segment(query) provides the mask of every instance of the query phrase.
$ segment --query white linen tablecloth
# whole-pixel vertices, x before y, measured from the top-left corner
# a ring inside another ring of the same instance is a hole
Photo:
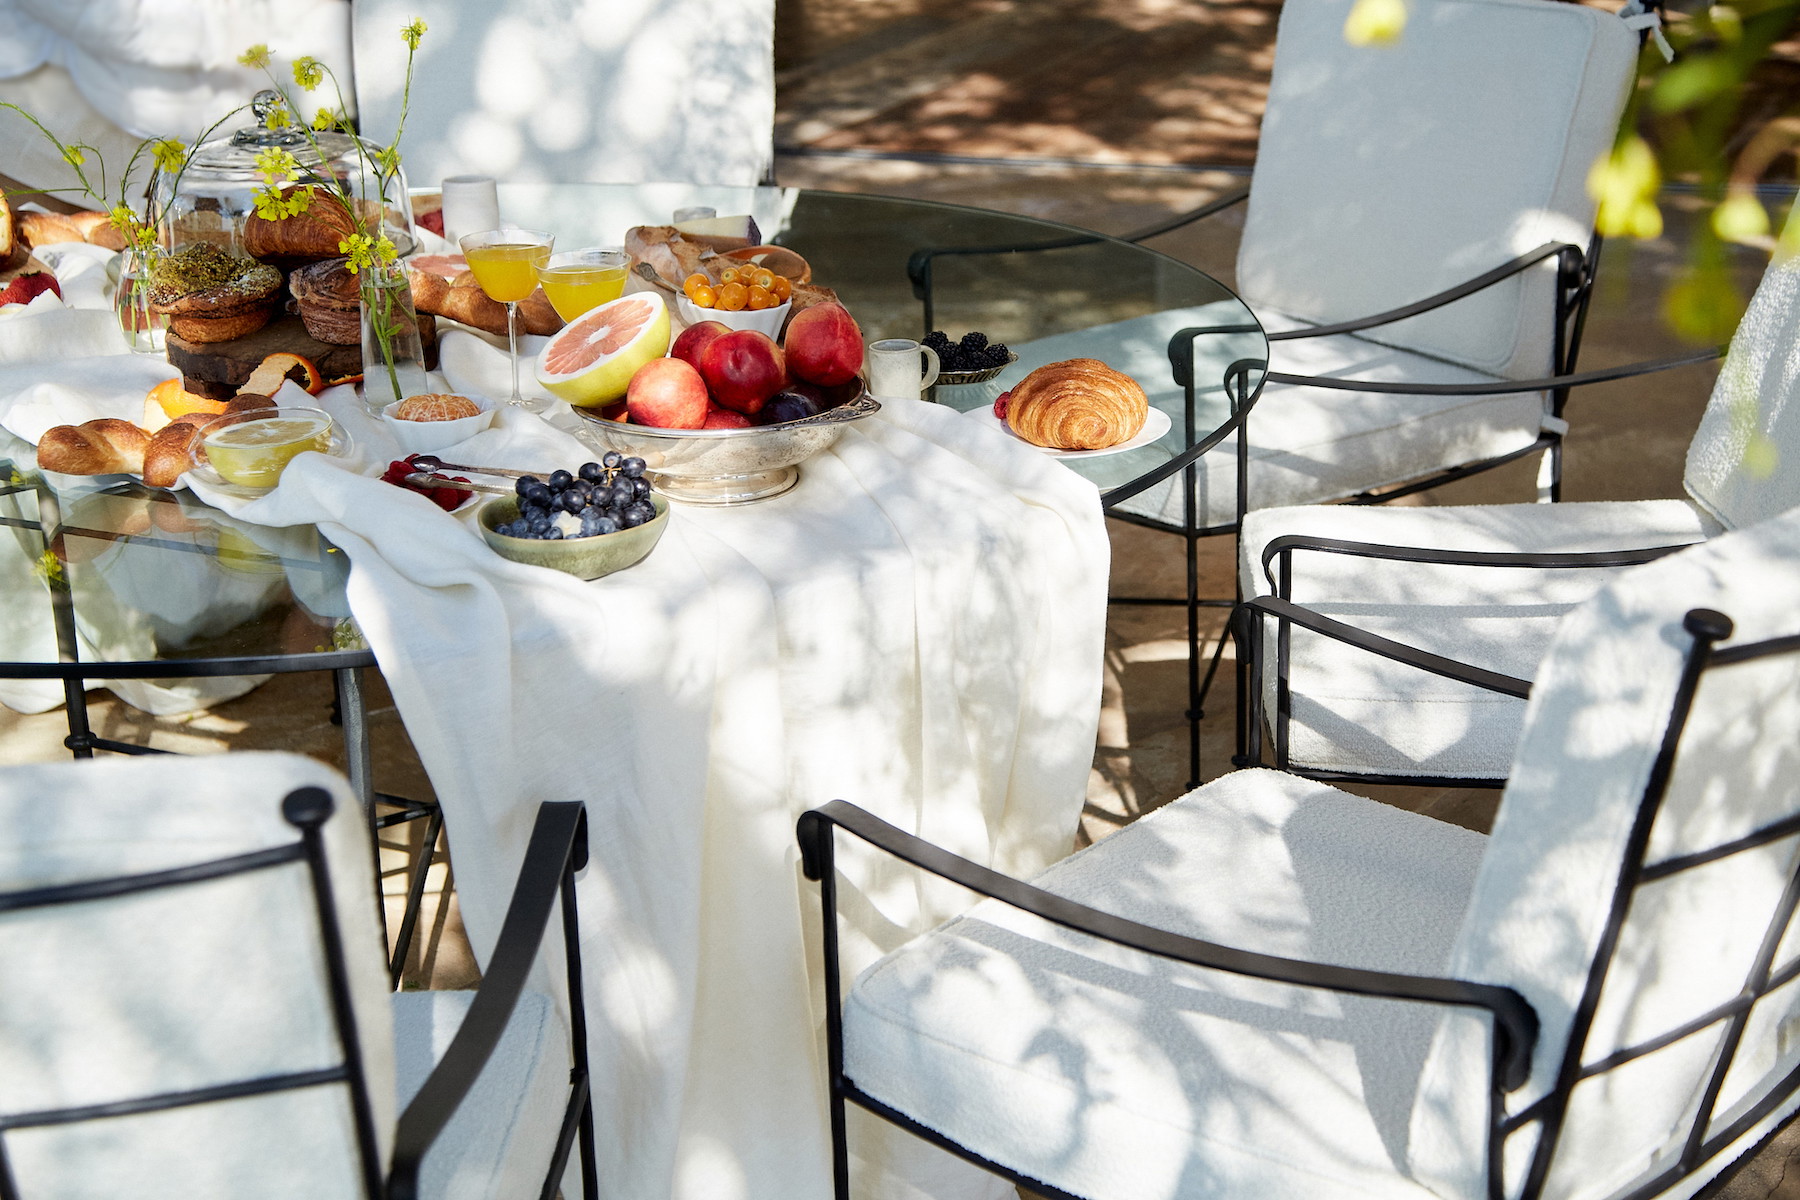
[[[1026,875],[1070,851],[1095,742],[1109,549],[1094,487],[1013,439],[929,403],[898,402],[804,466],[800,486],[780,498],[736,510],[677,506],[662,542],[640,565],[596,583],[500,560],[462,520],[415,496],[311,453],[294,459],[278,491],[248,504],[217,498],[243,520],[274,525],[314,523],[352,558],[348,598],[444,808],[464,917],[479,960],[487,960],[539,801],[582,798],[590,808],[592,859],[578,886],[601,1178],[609,1195],[693,1200],[822,1200],[830,1195],[815,888],[799,875],[793,822],[805,808],[842,796],[978,862]],[[853,969],[965,906],[967,899],[846,848],[846,962]],[[859,1136],[858,1190],[868,1195],[1001,1195],[1006,1187],[890,1129]],[[444,458],[545,470],[594,457],[566,433],[512,409]],[[341,389],[322,398],[355,433],[371,471],[385,452],[379,428],[345,404]]]

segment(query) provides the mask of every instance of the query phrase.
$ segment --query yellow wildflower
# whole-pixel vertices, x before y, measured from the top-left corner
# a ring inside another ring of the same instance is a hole
[[[402,36],[410,51],[416,51],[421,40],[428,27],[423,20],[416,18],[402,29]]]
[[[164,172],[173,173],[181,171],[185,165],[187,156],[187,148],[179,139],[166,138],[158,141],[152,146],[152,152],[156,166]]]
[[[1662,233],[1663,221],[1655,200],[1660,184],[1660,174],[1654,153],[1642,138],[1634,136],[1594,163],[1587,180],[1588,194],[1600,203],[1595,224],[1602,235],[1654,239]]]
[[[78,168],[85,164],[85,156],[80,148],[72,145],[62,147],[62,157],[73,167]]]
[[[339,251],[347,257],[347,269],[354,274],[359,273],[363,268],[380,266],[393,262],[397,256],[396,248],[390,239],[384,235],[376,237],[358,231],[340,241]]]
[[[320,107],[311,123],[311,128],[315,131],[322,132],[336,127],[340,120],[338,114],[332,109],[328,107]]]
[[[1750,189],[1734,190],[1714,210],[1712,217],[1712,229],[1723,241],[1739,243],[1753,243],[1767,236],[1771,229],[1766,209]]]
[[[270,51],[268,45],[259,43],[251,47],[239,56],[238,62],[245,66],[262,69],[266,69],[270,61]]]
[[[1407,10],[1404,0],[1356,0],[1343,28],[1343,37],[1350,45],[1361,46],[1394,43],[1402,35],[1407,19]]]
[[[292,72],[296,84],[306,91],[314,90],[322,83],[324,76],[324,68],[318,59],[312,56],[302,56],[293,63]]]

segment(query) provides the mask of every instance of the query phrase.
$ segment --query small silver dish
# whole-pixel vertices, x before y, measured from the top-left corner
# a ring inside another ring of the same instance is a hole
[[[991,381],[1013,364],[1019,360],[1016,353],[1010,351],[1007,363],[978,370],[957,372],[947,371],[940,372],[934,386],[976,384]]]
[[[598,452],[614,451],[645,460],[658,493],[689,504],[717,506],[752,503],[777,496],[793,488],[799,479],[798,465],[835,444],[847,425],[874,415],[882,406],[865,391],[853,400],[803,420],[745,429],[688,430],[659,428],[611,421],[588,409],[573,409],[582,420],[575,436]]]

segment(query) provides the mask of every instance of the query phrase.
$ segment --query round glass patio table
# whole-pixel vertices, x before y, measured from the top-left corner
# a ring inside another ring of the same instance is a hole
[[[975,330],[1015,351],[1020,359],[989,383],[935,387],[927,398],[968,412],[990,408],[996,397],[1043,363],[1078,357],[1094,357],[1138,380],[1153,406],[1171,418],[1169,431],[1148,445],[1124,452],[1065,460],[1069,467],[1096,484],[1109,508],[1168,478],[1224,435],[1231,416],[1230,394],[1250,398],[1260,389],[1268,358],[1267,340],[1252,313],[1226,286],[1193,267],[1145,247],[1053,222],[961,206],[890,197],[770,188],[700,188],[683,185],[501,184],[499,191],[503,220],[555,232],[559,245],[617,245],[630,226],[666,224],[676,208],[703,205],[723,214],[751,213],[764,237],[806,257],[815,283],[833,289],[858,322],[866,340],[922,337],[935,328],[953,337]],[[1192,339],[1192,395],[1172,375],[1169,340],[1183,328],[1207,330]]]

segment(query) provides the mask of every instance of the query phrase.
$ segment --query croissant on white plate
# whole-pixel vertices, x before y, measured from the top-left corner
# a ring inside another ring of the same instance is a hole
[[[1007,424],[1019,437],[1036,445],[1061,450],[1099,450],[1126,442],[1141,431],[1148,416],[1148,398],[1135,380],[1095,359],[1079,358],[1048,364],[1033,371],[1012,390],[1006,413]]]

